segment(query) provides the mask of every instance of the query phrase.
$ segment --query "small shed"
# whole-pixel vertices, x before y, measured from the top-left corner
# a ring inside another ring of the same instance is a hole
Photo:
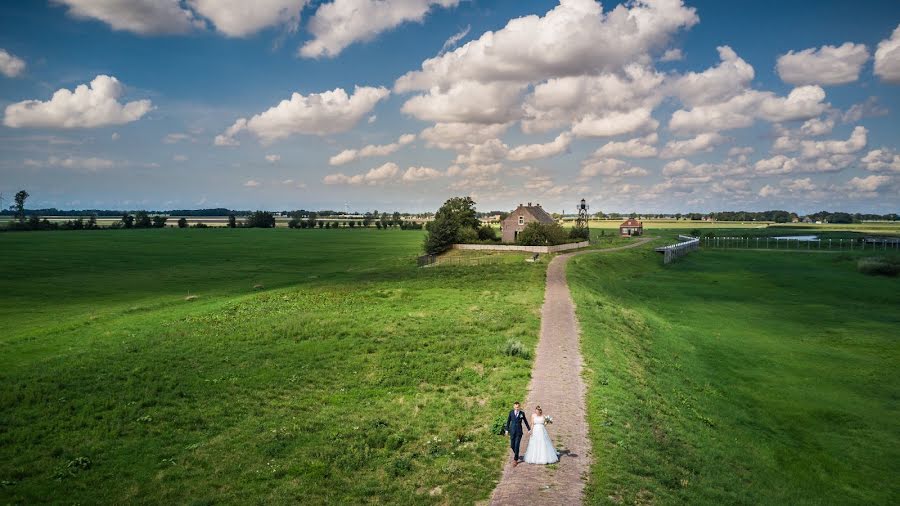
[[[621,236],[639,236],[643,234],[643,229],[642,222],[637,220],[632,217],[621,224],[619,228]]]
[[[536,222],[543,223],[555,223],[555,220],[538,204],[533,205],[530,201],[526,206],[521,204],[514,210],[501,222],[502,242],[509,243],[515,242],[519,233],[530,223]]]

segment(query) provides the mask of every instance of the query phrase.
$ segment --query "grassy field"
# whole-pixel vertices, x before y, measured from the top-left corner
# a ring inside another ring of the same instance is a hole
[[[436,504],[468,502],[489,497],[506,454],[506,440],[489,432],[491,424],[526,388],[532,359],[505,355],[505,343],[512,339],[532,350],[538,333],[545,264],[525,264],[523,255],[508,255],[504,263],[473,267],[415,268],[423,237],[422,232],[319,230],[160,230],[0,234],[6,264],[0,283],[0,318],[3,322],[0,361],[0,503],[188,503]]]
[[[900,279],[861,275],[856,268],[857,255],[762,252],[700,251],[664,268],[657,253],[644,249],[578,257],[569,264],[569,279],[582,328],[588,387],[589,420],[595,460],[588,487],[589,504],[896,504],[900,498],[900,432],[898,402],[900,395]]]

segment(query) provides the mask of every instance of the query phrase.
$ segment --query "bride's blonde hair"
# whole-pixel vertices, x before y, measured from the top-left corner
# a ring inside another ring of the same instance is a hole
[[[542,415],[542,410],[540,406],[536,406],[535,411],[539,414],[537,415]]]

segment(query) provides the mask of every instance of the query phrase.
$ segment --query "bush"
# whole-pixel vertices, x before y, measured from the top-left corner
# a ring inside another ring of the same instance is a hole
[[[556,223],[544,223],[534,222],[526,225],[525,229],[518,234],[517,243],[521,245],[532,246],[556,245],[565,243],[569,241],[568,235],[562,227]]]
[[[483,225],[478,229],[477,236],[479,240],[484,241],[498,241],[497,230],[488,225]]]
[[[859,260],[857,266],[859,272],[870,275],[897,276],[900,271],[900,258],[867,257]]]
[[[261,211],[256,211],[248,215],[244,223],[244,227],[259,228],[271,228],[275,227],[275,217],[271,212]]]
[[[499,414],[494,420],[491,426],[491,433],[497,435],[503,435],[506,428],[507,414]]]
[[[504,349],[504,354],[513,357],[520,357],[528,360],[531,356],[531,352],[519,341],[510,339],[506,341]]]
[[[288,227],[292,229],[296,228],[300,228],[301,220],[297,218],[292,218],[288,223]]]
[[[180,217],[177,223],[179,228],[186,228],[188,227],[188,223],[185,217]]]
[[[575,226],[569,230],[569,238],[578,241],[586,241],[590,240],[590,230],[586,227]]]
[[[479,239],[479,232],[472,228],[463,228],[458,231],[457,238],[456,242],[464,244],[469,244],[476,243]]]
[[[159,215],[157,215],[152,217],[152,224],[153,228],[161,228],[165,227],[168,217]]]

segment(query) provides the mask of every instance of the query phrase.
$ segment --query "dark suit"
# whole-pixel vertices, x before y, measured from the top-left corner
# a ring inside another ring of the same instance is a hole
[[[505,427],[509,434],[511,448],[514,453],[514,458],[517,462],[519,458],[519,449],[523,433],[521,425],[523,422],[530,432],[531,429],[526,416],[522,410],[519,410],[517,417],[514,410],[510,410]]]

